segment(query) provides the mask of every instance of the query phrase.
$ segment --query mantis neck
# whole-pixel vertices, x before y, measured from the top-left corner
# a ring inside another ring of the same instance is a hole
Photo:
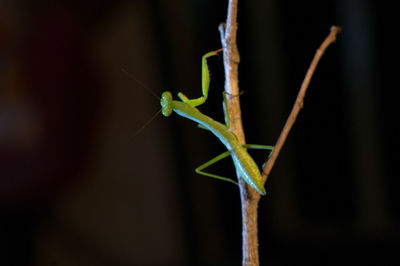
[[[232,132],[230,132],[227,126],[203,114],[193,107],[185,103],[177,101],[173,101],[173,106],[174,106],[173,110],[178,114],[200,124],[212,132],[215,136],[219,138],[221,142],[225,145],[228,150],[232,150],[232,144],[238,141],[236,137]]]

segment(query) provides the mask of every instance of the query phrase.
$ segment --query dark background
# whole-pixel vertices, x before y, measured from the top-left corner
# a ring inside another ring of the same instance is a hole
[[[198,97],[201,91],[201,55],[221,47],[217,27],[226,17],[227,1],[162,1],[10,1],[0,2],[0,265],[241,265],[241,232],[239,192],[234,185],[196,175],[193,170],[225,149],[210,132],[199,129],[190,121],[176,115],[166,118],[160,115],[139,134],[135,133],[159,110],[159,101],[150,91],[158,95],[167,88],[175,94],[181,90],[191,98]],[[267,196],[262,198],[259,208],[259,228],[261,265],[397,265],[400,234],[399,180],[398,169],[399,130],[397,114],[398,68],[397,9],[384,1],[239,1],[238,44],[241,57],[240,70],[241,103],[247,142],[273,145],[288,115],[311,59],[332,25],[342,26],[342,32],[323,57],[312,81],[301,113],[266,184]],[[222,58],[214,57],[209,60],[212,76],[209,100],[199,109],[217,120],[223,121],[222,108],[223,73]],[[235,172],[229,159],[209,170],[232,178]],[[255,151],[254,158],[261,164],[267,155]],[[132,78],[120,69],[131,73]]]

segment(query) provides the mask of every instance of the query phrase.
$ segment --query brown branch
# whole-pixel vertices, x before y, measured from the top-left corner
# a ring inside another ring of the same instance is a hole
[[[238,74],[238,66],[240,58],[236,43],[237,25],[237,0],[229,0],[227,19],[226,24],[221,24],[219,28],[221,35],[221,42],[223,47],[225,75],[225,92],[227,92],[227,107],[230,120],[230,129],[237,137],[240,143],[244,144],[245,140],[242,123],[239,97],[234,97],[239,95]],[[237,172],[241,200],[242,222],[242,265],[249,266],[255,266],[259,265],[258,243],[258,230],[257,219],[258,215],[257,211],[260,195],[256,191],[246,184]]]
[[[223,51],[225,75],[225,92],[227,92],[227,110],[230,120],[230,129],[237,137],[240,143],[244,144],[245,140],[241,117],[240,97],[234,97],[239,95],[238,74],[238,66],[240,58],[236,43],[237,27],[237,4],[238,0],[229,0],[227,18],[226,24],[221,24],[219,28],[221,36],[221,42],[223,47]],[[245,183],[237,172],[241,200],[242,222],[242,265],[247,266],[255,266],[259,265],[258,241],[258,226],[257,221],[258,213],[257,211],[260,198],[260,194]],[[292,111],[275,147],[275,151],[264,168],[263,175],[264,183],[268,175],[299,112],[302,106],[305,93],[318,62],[328,45],[334,41],[339,30],[339,27],[332,27],[331,32],[319,48],[311,64],[304,80]]]
[[[319,62],[321,58],[328,46],[336,40],[336,36],[340,31],[340,27],[332,26],[329,34],[322,43],[317,51],[308,69],[291,112],[281,133],[275,145],[274,151],[271,157],[267,161],[263,169],[263,173],[262,174],[264,182],[265,183],[279,154],[292,127],[300,111],[303,106],[304,98],[308,87],[312,77]]]

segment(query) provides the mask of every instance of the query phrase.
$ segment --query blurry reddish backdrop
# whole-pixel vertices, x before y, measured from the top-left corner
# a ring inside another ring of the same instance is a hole
[[[221,47],[217,27],[226,17],[226,2],[169,0],[141,1],[39,1],[20,0],[0,2],[0,265],[240,265],[241,239],[239,195],[236,186],[195,175],[195,168],[225,149],[208,131],[200,130],[190,121],[176,115],[167,118],[159,116],[138,134],[135,133],[160,109],[159,100],[148,91],[160,95],[163,90],[182,91],[190,97],[198,97],[201,91],[201,55]],[[312,81],[301,113],[266,184],[267,196],[261,199],[259,224],[261,265],[335,265],[344,263],[388,265],[397,263],[400,231],[398,160],[397,75],[398,50],[393,38],[398,29],[394,7],[379,1],[260,1],[239,1],[239,22],[238,43],[241,56],[240,80],[243,121],[248,143],[273,144],[278,137],[315,50],[327,34],[332,23],[341,26],[342,32],[323,58]],[[199,109],[217,120],[223,121],[222,109],[223,71],[221,58],[216,57],[209,60],[212,76],[209,100]],[[233,164],[227,159],[209,170],[230,177],[234,176]],[[261,165],[266,154],[254,152],[253,156]]]

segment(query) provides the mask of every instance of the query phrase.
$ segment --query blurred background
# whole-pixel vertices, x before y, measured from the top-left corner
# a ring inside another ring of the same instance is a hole
[[[225,150],[213,135],[197,128],[193,122],[176,115],[166,118],[160,115],[137,134],[144,124],[160,109],[158,95],[167,88],[175,94],[181,90],[191,98],[201,96],[201,55],[221,47],[218,26],[226,17],[227,1],[196,0],[110,1],[57,1],[1,0],[0,5],[0,265],[241,265],[241,226],[239,192],[234,185],[196,175],[193,169]],[[340,264],[397,265],[400,236],[399,176],[398,172],[399,128],[397,114],[398,66],[396,8],[383,1],[297,1],[260,0],[256,1],[239,1],[238,40],[241,62],[239,67],[243,121],[248,143],[274,144],[289,113],[312,57],[332,25],[342,26],[342,32],[323,57],[312,80],[303,109],[266,184],[267,196],[262,198],[259,208],[259,228],[261,265],[335,265]],[[223,121],[222,105],[223,73],[222,58],[214,57],[209,60],[212,77],[209,100],[199,109],[217,120]],[[208,171],[234,178],[232,162],[227,159]],[[266,157],[265,151],[251,153],[261,166]]]

